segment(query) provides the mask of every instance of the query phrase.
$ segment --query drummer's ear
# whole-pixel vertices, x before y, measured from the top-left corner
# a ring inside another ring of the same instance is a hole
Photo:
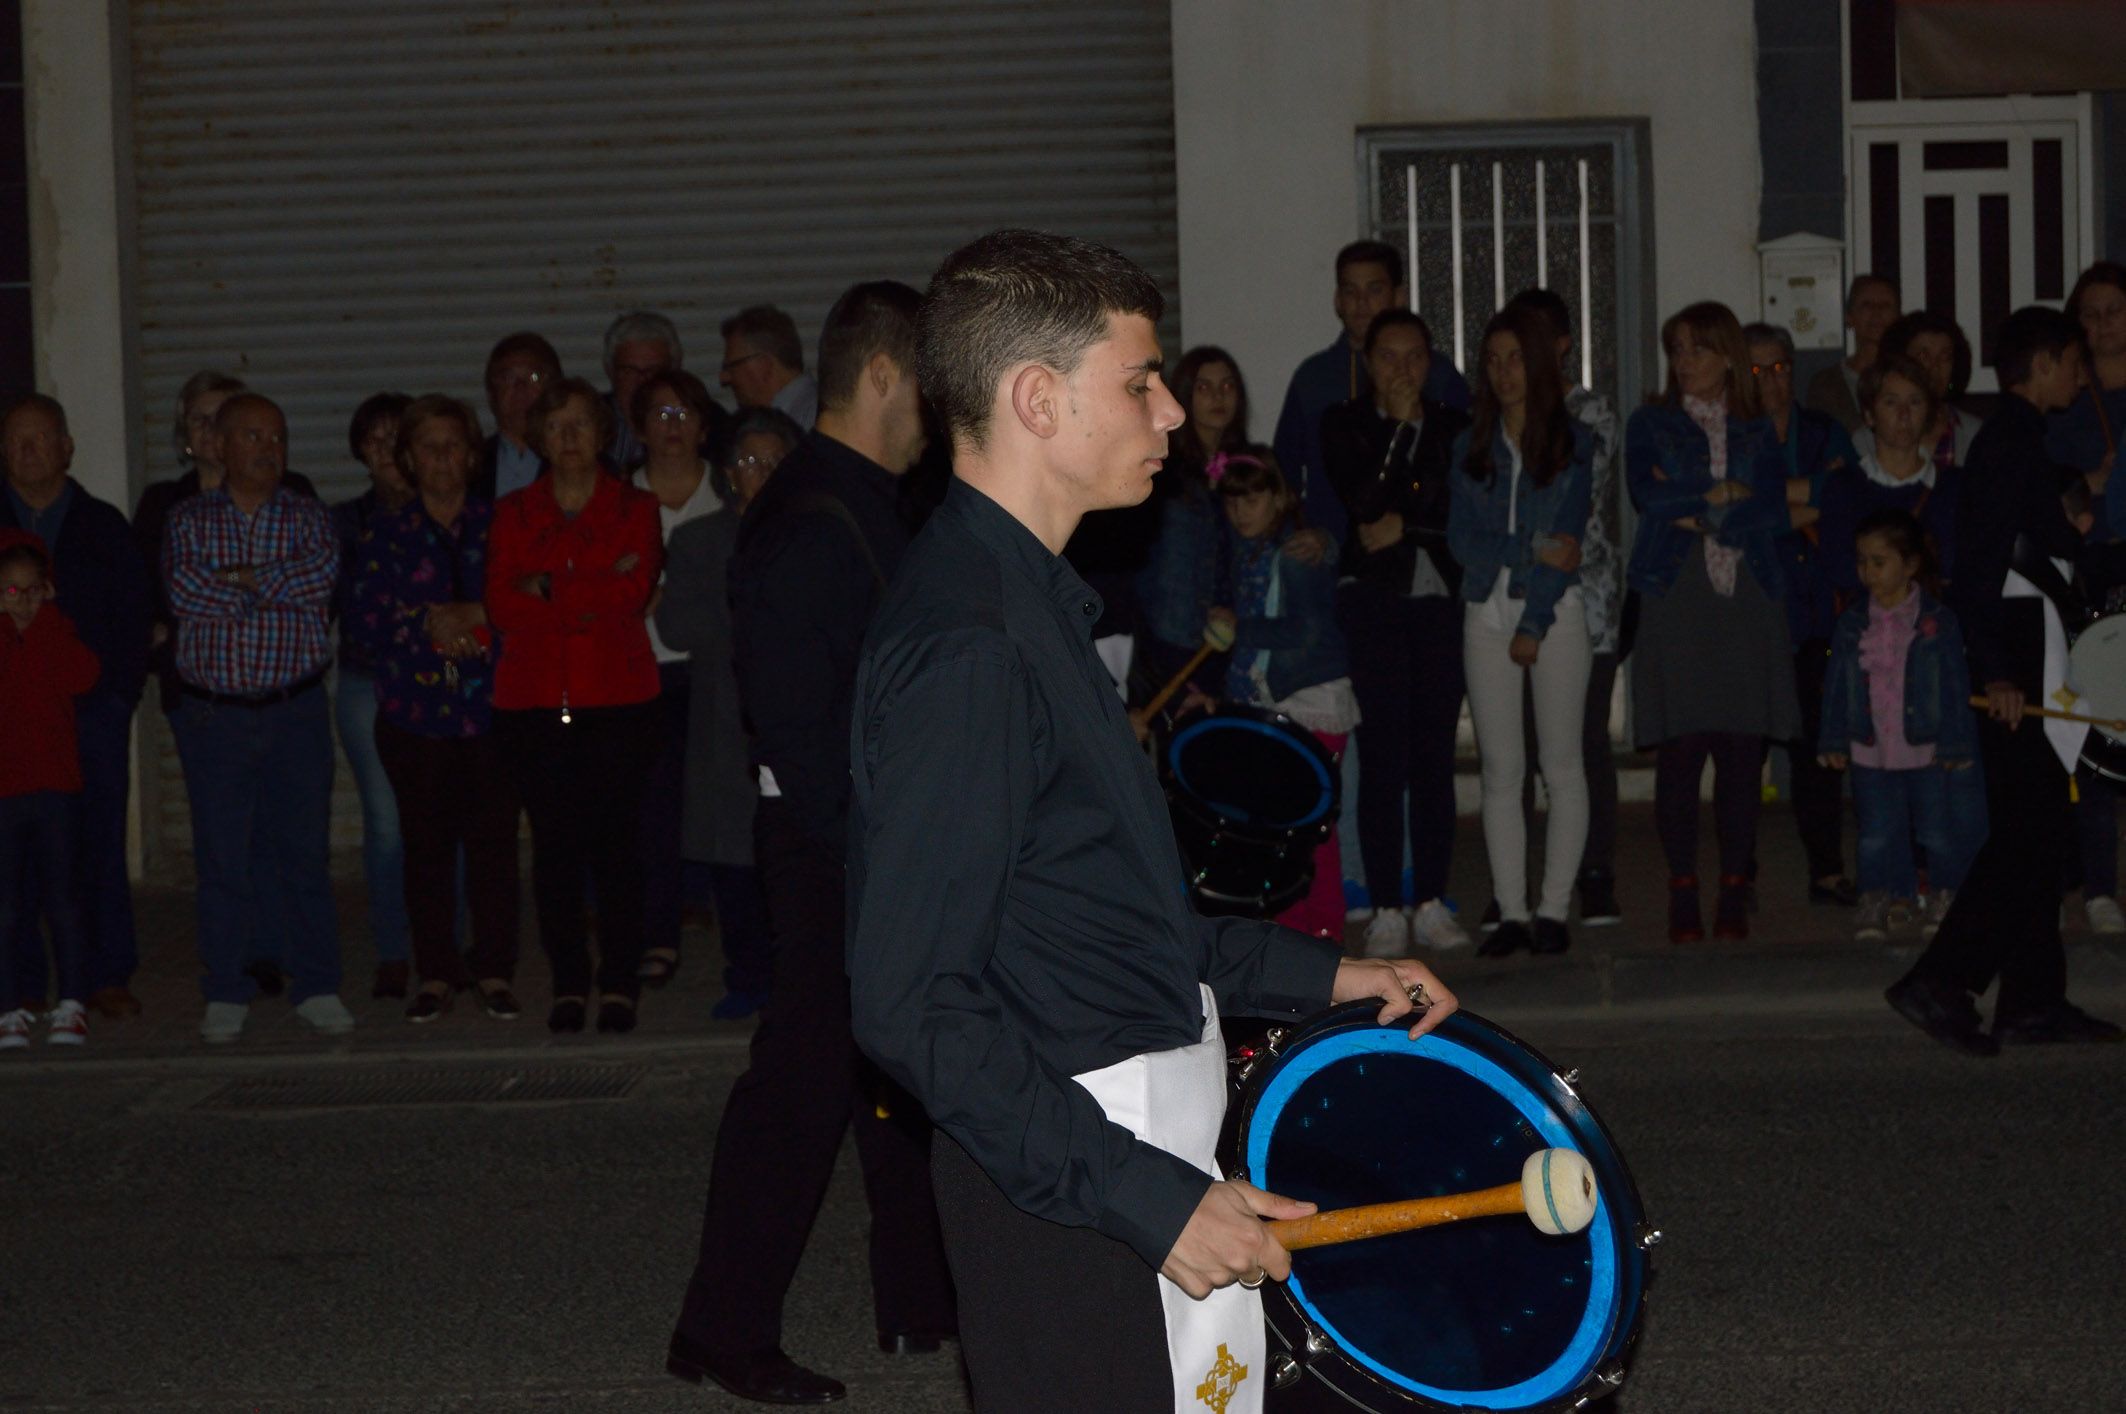
[[[1021,426],[1034,435],[1044,439],[1053,438],[1061,428],[1063,381],[1054,370],[1038,363],[1028,363],[1015,370],[1004,382],[1004,390],[1012,415]]]

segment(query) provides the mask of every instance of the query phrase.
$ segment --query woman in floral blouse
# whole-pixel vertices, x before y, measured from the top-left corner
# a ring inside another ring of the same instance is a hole
[[[521,1010],[510,989],[518,953],[517,793],[491,732],[492,639],[483,602],[492,505],[466,491],[482,440],[477,416],[456,398],[432,395],[415,400],[402,415],[396,455],[419,492],[409,504],[377,517],[357,551],[347,631],[365,639],[373,658],[378,706],[375,741],[398,802],[405,849],[405,892],[421,986],[406,1009],[409,1021],[429,1022],[449,1009],[454,994],[476,984],[484,1008],[493,1018],[514,1019]],[[460,955],[455,940],[457,860],[462,848],[474,939],[470,954]]]

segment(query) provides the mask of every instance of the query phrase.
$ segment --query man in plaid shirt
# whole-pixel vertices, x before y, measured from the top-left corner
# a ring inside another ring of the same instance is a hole
[[[172,719],[190,800],[198,881],[198,933],[206,1007],[201,1036],[212,1044],[236,1040],[257,986],[243,970],[254,932],[261,955],[281,958],[298,1015],[322,1034],[345,1034],[355,1020],[337,996],[341,961],[327,855],[333,745],[322,679],[331,657],[327,619],[341,547],[323,503],[285,488],[286,422],[276,404],[256,394],[241,394],[223,403],[215,423],[227,472],[224,486],[181,503],[170,515],[163,570],[178,629],[177,663],[183,694]]]

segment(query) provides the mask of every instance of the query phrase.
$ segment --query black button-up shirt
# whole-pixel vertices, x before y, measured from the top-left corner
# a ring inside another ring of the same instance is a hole
[[[767,765],[800,830],[838,855],[844,847],[848,793],[851,695],[866,624],[908,541],[896,511],[897,479],[883,467],[836,439],[814,431],[789,453],[743,518],[729,573],[736,675],[756,765]]]
[[[1024,1210],[1062,1224],[1095,1227],[1159,1266],[1211,1181],[1202,1171],[1114,1125],[1072,1075],[1201,1040],[1200,982],[1210,984],[1223,1011],[1295,1018],[1328,1003],[1339,954],[1314,940],[1266,921],[1200,917],[1191,905],[1166,803],[1089,636],[1103,606],[1082,579],[995,502],[959,479],[912,548],[866,639],[853,724],[849,960],[857,1040]]]
[[[2019,394],[2007,393],[1974,440],[1964,467],[1955,530],[1954,575],[1947,595],[1963,629],[1976,691],[1993,681],[2014,681],[2034,702],[2043,695],[2043,604],[2038,598],[2005,598],[2002,591],[2018,537],[2026,537],[2041,556],[2072,561],[2080,554],[2082,539],[2067,518],[2060,498],[2075,474],[2053,462],[2047,451],[2045,416]]]

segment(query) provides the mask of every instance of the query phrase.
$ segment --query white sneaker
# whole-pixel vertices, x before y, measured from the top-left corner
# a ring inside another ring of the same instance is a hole
[[[1378,958],[1404,957],[1408,954],[1411,940],[1408,920],[1400,909],[1379,909],[1366,928],[1362,944],[1363,955]]]
[[[1436,897],[1415,909],[1412,919],[1413,940],[1420,946],[1440,952],[1455,952],[1473,948],[1473,941],[1454,914]]]
[[[79,1001],[62,1000],[51,1014],[48,1044],[79,1046],[85,1044],[88,1032],[84,1007]]]
[[[1864,943],[1884,943],[1888,937],[1892,904],[1886,892],[1881,890],[1868,890],[1860,895],[1855,914],[1855,940]]]
[[[2086,900],[2084,911],[2090,928],[2093,932],[2104,935],[2126,934],[2126,913],[2115,898],[2107,896],[2099,896]]]
[[[1955,890],[1943,888],[1935,888],[1930,891],[1922,901],[1920,913],[1922,940],[1931,942],[1939,930],[1954,901]]]
[[[355,1027],[355,1018],[336,994],[319,994],[306,999],[295,1007],[296,1014],[320,1034],[331,1036],[349,1034]]]
[[[26,1048],[30,1043],[31,1016],[27,1011],[16,1009],[0,1015],[0,1050],[5,1050]]]
[[[239,1003],[207,1002],[200,1030],[201,1037],[207,1044],[227,1044],[236,1041],[242,1033],[248,1014],[248,1005]]]

